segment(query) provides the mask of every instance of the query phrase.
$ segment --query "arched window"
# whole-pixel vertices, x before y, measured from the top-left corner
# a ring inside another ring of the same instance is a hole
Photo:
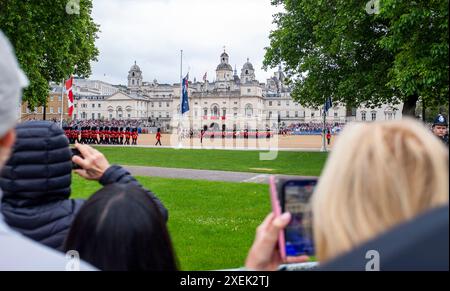
[[[135,73],[133,71],[132,76],[133,77],[135,77]]]
[[[247,104],[245,107],[245,114],[247,117],[251,117],[253,114],[253,109],[251,104]]]
[[[219,109],[217,105],[213,105],[212,110],[212,116],[217,117],[219,116]]]
[[[136,84],[135,83],[134,78],[132,81],[132,85]]]

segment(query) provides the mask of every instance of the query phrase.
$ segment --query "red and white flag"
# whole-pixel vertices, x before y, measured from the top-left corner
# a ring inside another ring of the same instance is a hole
[[[71,78],[67,80],[65,86],[68,99],[68,114],[71,118],[72,117],[74,108],[74,99],[72,90],[73,82],[73,76],[71,76]]]

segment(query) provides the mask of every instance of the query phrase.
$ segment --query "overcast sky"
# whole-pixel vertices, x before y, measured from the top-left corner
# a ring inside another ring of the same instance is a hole
[[[93,19],[100,27],[99,38],[96,43],[100,53],[97,63],[93,63],[93,73],[90,79],[97,79],[116,84],[126,84],[128,72],[135,59],[143,72],[144,81],[152,81],[156,78],[159,83],[179,83],[180,69],[180,50],[184,50],[183,67],[183,75],[190,67],[190,80],[201,80],[206,71],[210,82],[215,79],[215,71],[224,46],[230,57],[230,64],[237,67],[239,73],[248,56],[255,67],[257,80],[264,83],[267,78],[273,75],[274,70],[266,72],[261,69],[265,51],[264,48],[269,45],[268,35],[275,27],[272,15],[281,9],[270,5],[270,0],[94,0]]]

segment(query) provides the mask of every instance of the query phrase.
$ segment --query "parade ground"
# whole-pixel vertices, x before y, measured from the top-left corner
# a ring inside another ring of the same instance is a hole
[[[320,150],[322,145],[322,136],[318,135],[276,135],[269,139],[262,137],[257,139],[253,138],[245,139],[241,137],[236,139],[228,138],[222,139],[220,135],[216,134],[213,138],[207,137],[203,139],[202,143],[200,142],[200,138],[196,137],[192,139],[187,138],[182,141],[182,146],[185,148],[212,148],[221,149],[219,148],[230,149],[236,148],[243,149],[264,149],[277,147],[281,150]],[[162,134],[161,142],[164,147],[178,147],[179,143],[178,136],[175,134]],[[140,134],[138,141],[138,145],[143,146],[154,146],[156,143],[156,134]],[[337,136],[332,136],[330,147],[331,149],[335,141]]]

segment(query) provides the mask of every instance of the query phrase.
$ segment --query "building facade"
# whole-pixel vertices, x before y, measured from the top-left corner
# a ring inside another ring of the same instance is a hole
[[[241,130],[246,128],[250,130],[281,126],[288,126],[294,123],[313,122],[323,122],[322,108],[305,108],[291,98],[291,88],[285,85],[285,76],[280,67],[265,83],[261,83],[256,79],[255,70],[249,59],[242,65],[239,75],[237,69],[231,68],[229,55],[224,51],[220,56],[214,82],[189,82],[189,93],[190,111],[182,117],[179,114],[181,89],[179,84],[159,84],[157,80],[150,82],[144,81],[144,74],[136,62],[130,68],[127,78],[127,86],[116,86],[100,81],[76,79],[74,83],[75,104],[74,119],[133,119],[146,120],[153,126],[169,130],[177,127],[180,122],[187,128],[201,129],[205,126],[219,130],[223,129],[230,130],[234,128]],[[337,105],[327,112],[327,122],[344,123],[348,121],[369,121],[395,119],[400,119],[402,106],[384,105],[375,109],[362,107],[355,109],[349,114],[344,106]]]

